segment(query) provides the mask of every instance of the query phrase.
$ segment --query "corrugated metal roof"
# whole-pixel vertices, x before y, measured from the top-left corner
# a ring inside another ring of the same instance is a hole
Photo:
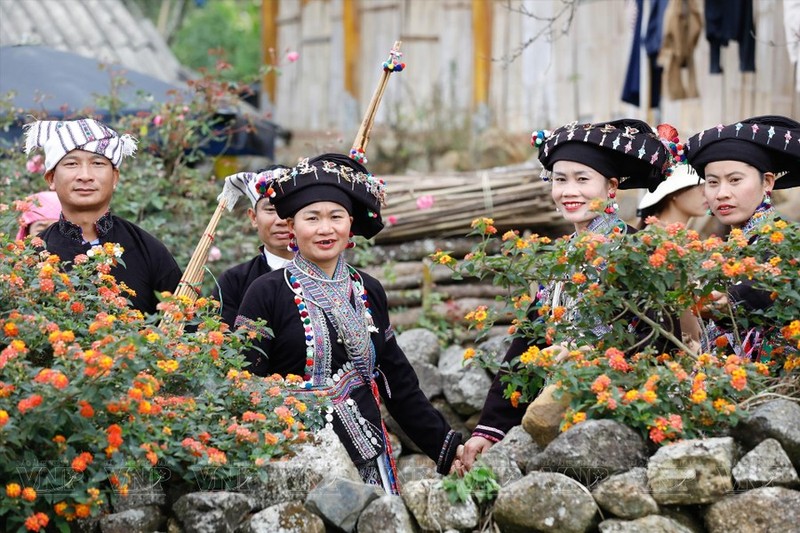
[[[152,23],[144,17],[134,16],[121,0],[0,0],[0,45],[40,44],[90,57],[111,64],[115,64],[153,76],[167,82],[176,82],[186,79],[186,71],[180,64]]]

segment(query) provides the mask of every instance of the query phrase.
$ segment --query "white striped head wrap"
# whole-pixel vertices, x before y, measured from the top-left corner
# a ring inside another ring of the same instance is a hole
[[[125,156],[131,156],[136,152],[137,140],[127,134],[120,136],[116,131],[93,119],[89,118],[69,121],[37,121],[25,126],[26,146],[26,153],[30,154],[34,150],[40,147],[44,149],[45,155],[45,172],[51,171],[66,154],[76,149],[103,155],[111,161],[117,169]]]

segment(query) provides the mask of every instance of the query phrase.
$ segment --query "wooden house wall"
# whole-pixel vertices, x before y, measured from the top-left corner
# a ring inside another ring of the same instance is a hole
[[[591,121],[628,116],[655,122],[670,122],[686,132],[759,114],[799,114],[800,96],[794,89],[794,66],[789,62],[783,24],[782,0],[755,0],[756,40],[756,73],[739,73],[737,42],[722,49],[723,75],[708,74],[709,48],[703,32],[694,53],[700,97],[676,101],[663,94],[660,110],[648,110],[621,102],[620,98],[633,36],[634,3],[630,0],[585,0],[579,3],[568,26],[563,17],[552,24],[545,21],[565,8],[561,0],[278,0],[279,47],[300,51],[300,61],[284,68],[278,82],[275,113],[277,122],[296,130],[329,130],[348,136],[356,131],[380,75],[380,67],[395,40],[402,40],[406,71],[392,76],[376,120],[376,129],[398,119],[419,128],[429,127],[428,119],[435,110],[457,117],[471,112],[479,125],[493,125],[514,133],[555,126],[577,119]],[[355,2],[360,30],[355,95],[344,90],[343,17],[346,2]],[[474,47],[473,28],[485,20],[472,20],[476,3],[492,2],[490,58]],[[491,79],[486,106],[475,101],[475,61],[491,61]],[[539,38],[510,63],[501,59],[517,52],[521,44],[539,34]],[[647,92],[643,54],[642,95]],[[520,14],[520,8],[536,14],[536,18]]]

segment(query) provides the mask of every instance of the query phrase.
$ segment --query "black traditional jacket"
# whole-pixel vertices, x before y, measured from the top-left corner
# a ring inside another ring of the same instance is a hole
[[[228,269],[221,274],[213,291],[213,296],[221,302],[220,310],[223,322],[233,327],[241,303],[245,293],[249,287],[258,277],[272,271],[264,255],[262,245],[262,251],[259,255],[248,261],[237,265]]]
[[[332,402],[333,407],[326,415],[327,424],[334,429],[356,465],[363,465],[387,450],[379,406],[376,400],[376,393],[406,434],[430,457],[437,462],[437,471],[448,473],[462,435],[453,431],[439,411],[434,408],[421,389],[414,370],[398,344],[390,323],[385,291],[377,280],[366,274],[349,267],[358,287],[362,287],[366,295],[358,295],[354,289],[349,295],[349,304],[355,308],[356,299],[364,296],[372,318],[369,358],[354,358],[349,355],[329,314],[320,312],[313,304],[299,297],[291,286],[291,263],[287,268],[276,270],[258,278],[249,288],[239,309],[236,326],[254,328],[254,321],[265,318],[269,331],[261,330],[262,338],[255,344],[263,353],[255,349],[246,354],[251,364],[249,370],[260,376],[276,373],[281,375],[294,374],[304,378],[306,391],[323,391]]]
[[[137,293],[131,297],[132,307],[148,314],[155,314],[158,301],[155,293],[165,291],[174,292],[181,278],[181,271],[177,263],[164,244],[140,227],[122,218],[107,213],[96,222],[96,230],[99,237],[99,244],[109,243],[118,243],[125,249],[121,258],[125,265],[120,264],[112,268],[111,273],[118,282],[123,282]],[[45,241],[45,248],[51,253],[58,255],[63,262],[72,262],[77,255],[84,254],[93,246],[89,243],[84,242],[80,227],[65,220],[62,216],[58,223],[52,225],[39,235]]]

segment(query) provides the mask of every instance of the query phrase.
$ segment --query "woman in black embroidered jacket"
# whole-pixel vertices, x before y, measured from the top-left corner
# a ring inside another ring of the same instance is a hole
[[[614,232],[633,233],[637,231],[618,217],[614,200],[617,189],[647,187],[653,190],[663,178],[663,170],[668,160],[668,151],[651,127],[639,120],[623,119],[604,123],[578,125],[574,123],[562,127],[552,132],[534,132],[532,143],[539,148],[539,158],[543,166],[542,179],[552,182],[552,196],[557,208],[575,229],[574,238],[590,233],[608,235]],[[455,464],[455,469],[460,472],[470,469],[477,457],[503,438],[512,427],[519,425],[528,405],[520,402],[516,407],[502,394],[505,388],[500,371],[495,377],[484,404],[479,422]],[[532,303],[533,310],[546,306],[553,310],[560,306],[566,308],[567,314],[575,312],[573,304],[563,293],[563,282],[541,286]],[[531,340],[521,336],[514,339],[503,360],[509,364],[529,348]],[[611,328],[605,324],[598,324],[590,331],[585,332],[583,342],[588,344],[606,334]],[[637,336],[646,334],[643,324],[631,320],[628,326]],[[608,202],[608,207],[599,215],[589,207],[599,200]],[[566,346],[552,346],[564,355],[568,350]]]
[[[247,291],[239,310],[236,325],[253,328],[256,320],[265,319],[270,331],[262,331],[261,339],[247,355],[255,374],[294,374],[302,377],[304,390],[324,393],[333,403],[324,417],[343,443],[365,482],[381,486],[389,493],[398,493],[396,471],[379,405],[382,400],[391,415],[422,450],[437,462],[437,472],[448,473],[461,440],[420,389],[416,374],[398,344],[390,323],[385,292],[378,281],[348,265],[343,255],[353,234],[372,237],[382,229],[380,209],[384,196],[384,184],[358,163],[341,154],[326,154],[301,162],[294,168],[274,172],[268,194],[280,217],[287,219],[292,236],[290,245],[297,249],[294,258],[286,267],[259,277]]]
[[[750,244],[754,243],[765,225],[774,226],[779,217],[771,202],[772,190],[790,188],[800,185],[800,122],[782,116],[758,116],[732,124],[716,126],[693,135],[686,144],[687,158],[699,175],[705,178],[704,193],[711,213],[721,222],[732,229],[740,230],[743,237]],[[751,358],[769,355],[772,350],[771,342],[764,339],[765,328],[751,327],[738,338],[733,333],[730,321],[717,315],[719,322],[710,321],[702,334],[701,344],[704,351],[714,351],[717,340],[724,336],[737,355]],[[714,291],[701,313],[707,317],[730,305],[741,316],[768,308],[774,304],[769,291],[756,288],[753,282],[746,280],[728,287],[726,292]]]

